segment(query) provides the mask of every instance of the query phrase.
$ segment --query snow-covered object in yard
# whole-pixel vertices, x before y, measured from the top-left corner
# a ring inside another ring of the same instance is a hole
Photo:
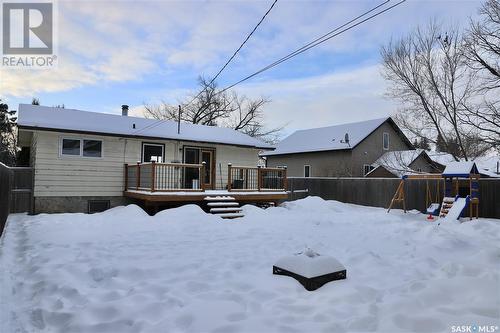
[[[97,332],[102,333],[215,332],[251,333],[310,332],[450,332],[450,326],[472,323],[479,325],[499,325],[500,315],[499,258],[500,220],[480,218],[473,223],[427,223],[419,212],[405,214],[398,209],[387,215],[384,208],[366,207],[309,197],[264,210],[254,206],[242,206],[246,217],[232,222],[204,212],[199,206],[191,205],[165,210],[151,217],[137,206],[118,207],[98,214],[41,214],[37,215],[11,214],[0,242],[0,332]],[[336,283],[329,283],[314,292],[308,292],[293,279],[274,275],[270,271],[277,258],[303,248],[306,243],[321,254],[332,254],[349,269],[349,278]]]
[[[273,274],[290,276],[294,278],[302,284],[309,291],[315,290],[329,282],[346,278],[346,269],[338,260],[330,256],[321,255],[308,248],[300,253],[294,255],[283,257],[276,262],[273,267]]]
[[[456,198],[451,207],[448,211],[445,217],[442,218],[443,221],[450,221],[459,219],[463,211],[466,207],[468,202],[467,203],[468,198],[465,198],[459,197],[457,198]]]
[[[24,104],[19,105],[17,124],[20,128],[35,129],[45,129],[65,131],[74,131],[105,135],[116,135],[128,137],[146,137],[160,139],[167,139],[228,144],[252,147],[263,149],[274,149],[271,145],[229,128],[181,123],[180,135],[177,131],[177,122],[166,120],[160,122],[155,119],[151,119],[77,110]]]
[[[442,174],[443,176],[448,177],[463,177],[467,178],[472,174],[479,174],[479,173],[475,164],[475,162],[471,161],[462,161],[460,162],[452,162],[447,164],[445,169]]]
[[[268,156],[294,153],[352,149],[383,124],[388,121],[393,125],[393,120],[389,117],[370,120],[311,129],[301,130],[295,132],[283,140],[277,145],[276,150],[267,152],[260,154],[263,156]],[[349,143],[345,142],[345,135],[348,134],[349,139]],[[399,131],[396,125],[394,124],[396,130]],[[408,140],[403,136],[405,140]]]

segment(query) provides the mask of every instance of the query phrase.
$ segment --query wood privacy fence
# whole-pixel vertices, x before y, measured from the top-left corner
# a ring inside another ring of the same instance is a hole
[[[9,213],[20,213],[24,212],[33,213],[33,171],[31,168],[21,167],[8,167],[1,163],[0,164],[0,236],[3,231],[5,223]]]
[[[292,192],[290,196],[292,200],[302,198],[308,195],[320,197],[327,200],[337,200],[342,202],[351,203],[368,206],[383,207],[387,208],[398,186],[400,179],[390,178],[297,178],[293,177],[288,179],[288,190]],[[412,180],[405,182],[405,189],[406,205],[407,209],[416,209],[422,211],[426,210],[426,190],[428,182],[433,202],[441,202],[444,195],[443,192],[444,181],[439,179],[439,194],[437,191],[437,180]],[[479,213],[480,217],[500,218],[500,179],[489,178],[479,179]],[[439,200],[436,201],[436,194]]]

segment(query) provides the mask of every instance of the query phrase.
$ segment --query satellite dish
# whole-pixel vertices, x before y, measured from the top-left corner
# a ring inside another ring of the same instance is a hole
[[[344,139],[345,140],[340,140],[341,143],[345,143],[350,146],[349,141],[350,141],[348,133],[346,133]]]

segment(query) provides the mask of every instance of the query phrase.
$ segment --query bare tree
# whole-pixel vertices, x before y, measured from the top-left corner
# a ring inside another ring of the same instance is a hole
[[[222,91],[217,88],[217,84],[206,78],[200,77],[198,81],[200,87],[198,92],[192,94],[186,98],[186,102],[180,104],[185,106],[181,109],[180,121],[211,126],[216,126],[229,127],[254,137],[259,138],[267,142],[275,143],[279,137],[280,133],[284,126],[273,128],[267,128],[264,124],[264,106],[271,101],[263,97],[254,100],[245,96],[241,96],[234,92]],[[178,121],[179,117],[178,106],[163,102],[158,105],[145,105],[145,115],[152,118]]]
[[[460,116],[465,111],[465,107],[473,96],[474,86],[474,76],[469,73],[467,64],[461,48],[462,39],[457,29],[450,29],[447,33],[436,22],[431,22],[426,29],[419,28],[400,40],[392,41],[381,50],[383,61],[385,78],[391,82],[388,94],[402,103],[402,109],[396,118],[400,125],[414,135],[422,138],[425,137],[429,142],[436,143],[436,138],[440,137],[446,150],[453,155],[456,160],[460,158],[468,159],[474,157],[464,144],[464,139],[468,131],[464,129]],[[451,144],[456,144],[458,148],[455,152],[451,148]]]
[[[476,21],[471,20],[470,27],[467,32],[464,41],[464,55],[468,61],[467,63],[471,70],[476,73],[477,81],[476,89],[480,103],[465,103],[466,111],[462,116],[463,121],[467,124],[479,130],[482,134],[483,140],[495,147],[500,147],[500,2],[497,0],[487,0],[479,10],[480,15],[480,19]]]

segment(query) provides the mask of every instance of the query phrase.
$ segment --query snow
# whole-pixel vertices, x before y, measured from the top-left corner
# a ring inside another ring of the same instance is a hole
[[[159,122],[155,119],[151,119],[77,110],[24,104],[20,103],[17,122],[19,126],[36,127],[57,130],[82,131],[92,133],[121,135],[193,141],[238,145],[264,149],[273,149],[271,145],[229,128],[182,123],[180,134],[177,133],[177,122],[171,121],[165,121]]]
[[[451,332],[451,325],[500,325],[500,272],[500,220],[447,221],[440,224],[427,222],[424,214],[394,210],[388,215],[384,209],[359,206],[309,197],[264,210],[253,206],[243,206],[245,217],[234,220],[223,220],[193,205],[162,211],[152,218],[136,206],[119,207],[99,214],[10,215],[0,246],[0,332],[362,332]],[[348,269],[347,279],[327,284],[313,292],[306,291],[294,278],[272,274],[272,267],[279,258],[299,252],[308,246],[323,255],[336,257]]]
[[[276,150],[262,153],[261,156],[268,156],[293,153],[350,149],[355,146],[363,140],[376,129],[390,118],[382,118],[352,123],[338,125],[326,127],[301,130],[295,132],[283,140],[277,145]],[[349,144],[344,142],[346,132],[349,136]]]
[[[442,218],[442,222],[443,221],[455,220],[458,219],[460,215],[466,206],[467,202],[466,198],[464,198],[458,197],[454,202],[452,206],[444,218]]]
[[[408,166],[415,161],[425,150],[419,149],[415,150],[410,150],[396,151],[386,152],[371,165],[376,168],[382,166],[395,175],[401,177],[406,174],[415,174],[419,173]]]
[[[450,176],[458,175],[469,176],[469,174],[473,172],[475,167],[475,163],[472,161],[461,161],[459,162],[451,162],[447,164],[445,169],[442,173],[444,177],[445,175]]]
[[[307,278],[311,278],[333,273],[345,270],[345,267],[336,259],[330,256],[321,255],[310,249],[306,249],[306,250],[297,254],[280,258],[275,264],[275,266]]]

